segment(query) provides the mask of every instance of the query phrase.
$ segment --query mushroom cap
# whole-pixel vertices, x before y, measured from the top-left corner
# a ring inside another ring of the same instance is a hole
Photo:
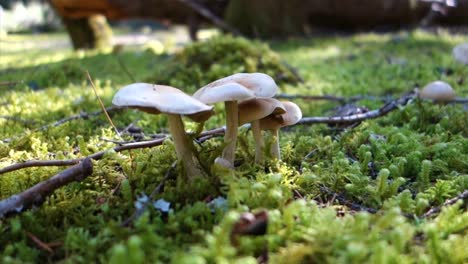
[[[275,99],[271,98],[258,98],[256,99],[252,99],[239,103],[238,108],[239,106],[238,116],[239,126],[253,121],[255,120],[259,120],[269,115],[278,115],[286,113],[286,109],[281,102]]]
[[[302,112],[300,108],[294,103],[287,101],[281,101],[281,102],[286,110],[286,113],[279,115],[270,115],[260,120],[260,126],[262,130],[271,130],[278,129],[282,127],[289,126],[297,123],[302,117]]]
[[[435,81],[426,85],[419,93],[419,97],[425,99],[431,99],[437,101],[450,101],[454,99],[455,97],[455,93],[453,89],[448,83],[441,81]]]
[[[453,48],[452,54],[455,60],[466,65],[468,65],[468,43],[463,43],[458,45]]]
[[[197,90],[193,96],[195,98],[206,104],[212,104],[225,101],[242,101],[258,97],[272,97],[276,94],[278,87],[273,79],[268,75],[261,73],[238,73],[215,81]]]
[[[163,113],[185,115],[195,121],[200,122],[209,118],[213,113],[213,107],[206,105],[176,88],[170,86],[158,85],[146,83],[134,83],[121,88],[114,96],[112,103],[117,106],[121,106],[133,108],[150,113],[155,114]]]

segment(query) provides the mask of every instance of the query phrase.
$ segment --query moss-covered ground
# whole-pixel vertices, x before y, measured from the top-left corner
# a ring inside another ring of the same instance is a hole
[[[340,128],[323,125],[301,125],[281,132],[282,162],[268,162],[266,169],[253,165],[253,141],[248,131],[241,130],[236,162],[238,166],[234,174],[212,167],[210,177],[187,184],[179,170],[155,199],[163,198],[171,203],[171,211],[165,214],[151,207],[128,227],[120,226],[135,210],[134,202],[143,194],[149,195],[161,181],[175,159],[174,147],[169,141],[158,147],[109,154],[94,163],[94,174],[82,181],[60,188],[41,206],[7,219],[0,219],[0,263],[64,262],[69,263],[254,263],[268,256],[270,263],[468,263],[468,212],[461,201],[430,217],[423,217],[424,213],[468,189],[468,113],[465,105],[444,105],[416,101],[379,119],[368,120],[353,128]],[[84,111],[91,112],[99,110],[99,105],[83,71],[88,70],[94,79],[99,94],[108,107],[118,87],[136,81],[156,79],[182,85],[190,93],[195,88],[181,71],[192,72],[197,82],[207,82],[219,74],[256,69],[256,59],[248,56],[235,67],[215,61],[206,69],[192,64],[167,70],[175,64],[171,53],[156,54],[150,49],[126,46],[118,52],[105,51],[75,52],[60,47],[43,49],[39,44],[50,36],[10,36],[0,38],[0,140],[0,167],[31,159],[69,159],[81,157],[116,146],[108,140],[121,141],[103,115],[75,120],[43,130],[37,128]],[[308,95],[331,94],[341,96],[368,95],[397,97],[415,87],[438,79],[450,82],[459,96],[468,97],[468,67],[454,62],[451,53],[453,45],[468,41],[468,37],[441,33],[437,35],[417,31],[386,34],[366,34],[270,42],[269,46],[298,70],[306,83],[281,82],[281,90],[286,93]],[[24,169],[0,175],[0,199],[4,199],[54,175],[65,168],[43,167]],[[166,118],[134,111],[111,111],[112,118],[117,127],[123,129],[133,122],[147,135],[167,132]],[[256,236],[240,236],[232,240],[231,232],[241,212],[268,210],[267,234]],[[304,116],[330,115],[338,103],[333,102],[294,100],[301,106]],[[197,146],[203,162],[208,168],[223,147],[222,138],[213,138]],[[222,106],[216,106],[217,115],[206,122],[205,129],[222,127],[224,119]],[[227,207],[209,208],[208,201],[219,196],[227,198]],[[381,101],[365,100],[357,103],[372,109],[381,106]],[[361,208],[376,209],[376,214],[349,207],[351,202]],[[266,61],[279,61],[275,54],[266,53]],[[224,48],[211,50],[222,55],[231,59]],[[186,120],[187,129],[194,130],[196,125]],[[64,34],[52,37],[64,40]]]

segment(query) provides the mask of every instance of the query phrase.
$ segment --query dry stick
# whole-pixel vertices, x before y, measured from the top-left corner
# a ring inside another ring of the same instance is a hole
[[[26,234],[39,248],[44,250],[51,254],[53,254],[53,251],[51,247],[47,244],[40,240],[38,237],[31,233],[27,231]]]
[[[0,201],[0,218],[17,214],[23,212],[24,210],[32,207],[41,205],[49,195],[53,193],[56,189],[75,181],[81,181],[93,173],[93,168],[91,158],[85,158],[82,162],[59,173],[49,179],[39,183],[21,193],[12,196],[4,200]]]
[[[171,166],[166,173],[164,177],[157,187],[152,191],[147,202],[144,203],[142,207],[138,208],[132,215],[123,222],[121,224],[122,227],[125,227],[129,225],[136,219],[142,215],[148,206],[150,204],[151,204],[155,196],[161,192],[164,186],[166,181],[172,176],[172,171],[176,168],[177,164],[176,160]]]
[[[229,32],[230,32],[234,35],[239,36],[244,36],[238,30],[225,22],[225,21],[218,17],[205,7],[201,4],[191,0],[178,0],[183,4],[184,4],[189,7],[202,16],[206,18],[212,22],[214,24],[220,28]]]
[[[350,98],[337,96],[329,95],[301,95],[295,94],[296,95],[286,94],[282,93],[284,94],[279,94],[275,96],[275,98],[282,99],[287,99],[291,100],[295,99],[310,100],[317,100],[334,101],[345,104],[346,103],[351,103],[362,100],[376,100],[384,102],[387,102],[393,98],[391,98],[387,96],[378,97],[380,96],[372,96],[360,95],[349,97]]]
[[[437,207],[433,207],[426,212],[423,216],[423,218],[427,218],[435,214],[439,213],[442,209],[444,207],[455,204],[457,202],[462,199],[464,203],[466,203],[468,199],[468,190],[465,190],[464,192],[457,196],[453,198],[446,200],[442,205]]]
[[[106,110],[106,108],[103,103],[100,97],[97,92],[97,90],[88,71],[86,69],[86,73],[87,77],[90,82],[92,88],[98,100],[102,110],[104,113],[109,122],[114,129],[117,135],[121,138],[122,138],[118,130],[114,124],[112,120]]]
[[[378,109],[366,112],[366,113],[357,114],[346,116],[322,117],[306,117],[300,120],[296,125],[303,124],[325,123],[326,124],[334,124],[353,123],[369,119],[372,119],[383,116],[388,113],[396,109],[400,106],[403,106],[407,104],[411,101],[416,98],[416,94],[414,91],[405,95],[398,99],[385,104],[385,105]]]
[[[83,158],[74,159],[70,160],[33,160],[14,164],[0,169],[0,175],[9,172],[25,168],[31,167],[54,166],[66,166],[73,165],[87,158],[95,160],[103,159],[102,158],[109,150],[103,150],[95,153]],[[167,138],[160,138],[153,140],[131,143],[117,146],[111,149],[116,152],[120,152],[126,150],[145,148],[147,148],[161,145]],[[199,138],[205,140],[218,136],[223,135],[225,128],[218,128],[206,131],[200,134]]]
[[[319,189],[323,192],[329,195],[331,195],[338,201],[343,205],[347,206],[351,209],[357,211],[366,211],[373,214],[377,213],[378,210],[373,208],[366,207],[362,205],[352,202],[348,200],[341,194],[336,193],[324,186],[319,186]]]
[[[23,162],[14,164],[0,169],[0,174],[2,174],[13,171],[25,168],[32,167],[54,166],[67,166],[74,165],[80,162],[83,159],[71,159],[69,160],[30,160]]]

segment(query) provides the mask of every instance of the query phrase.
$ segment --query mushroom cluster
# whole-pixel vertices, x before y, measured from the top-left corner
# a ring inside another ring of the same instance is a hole
[[[204,123],[214,113],[212,104],[224,102],[226,114],[225,145],[221,157],[216,158],[215,162],[225,167],[234,168],[234,164],[238,127],[250,122],[255,142],[255,162],[261,165],[264,161],[264,143],[261,130],[271,130],[274,141],[271,151],[273,158],[280,159],[278,136],[278,131],[281,127],[294,124],[300,120],[302,116],[300,108],[292,102],[281,102],[272,98],[278,92],[278,87],[272,77],[262,73],[239,73],[215,81],[201,88],[191,96],[174,87],[144,83],[134,83],[121,88],[115,95],[112,101],[114,105],[132,108],[154,114],[163,114],[167,116],[169,129],[175,146],[177,157],[183,166],[185,173],[189,179],[205,175],[197,155],[195,147],[190,137],[186,134],[181,116],[185,116],[196,122]]]

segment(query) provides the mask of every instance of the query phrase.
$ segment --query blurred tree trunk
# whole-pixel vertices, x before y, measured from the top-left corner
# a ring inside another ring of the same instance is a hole
[[[236,28],[244,34],[248,36],[265,37],[283,37],[289,35],[300,35],[304,33],[307,15],[307,10],[305,7],[308,1],[304,0],[291,0],[287,1],[281,0],[230,0],[225,12],[225,18],[228,23]]]
[[[92,15],[88,17],[74,19],[63,17],[63,22],[69,34],[71,41],[73,45],[74,49],[86,49],[103,48],[111,45],[112,35],[112,31],[110,27],[107,22],[106,18],[102,15]]]

